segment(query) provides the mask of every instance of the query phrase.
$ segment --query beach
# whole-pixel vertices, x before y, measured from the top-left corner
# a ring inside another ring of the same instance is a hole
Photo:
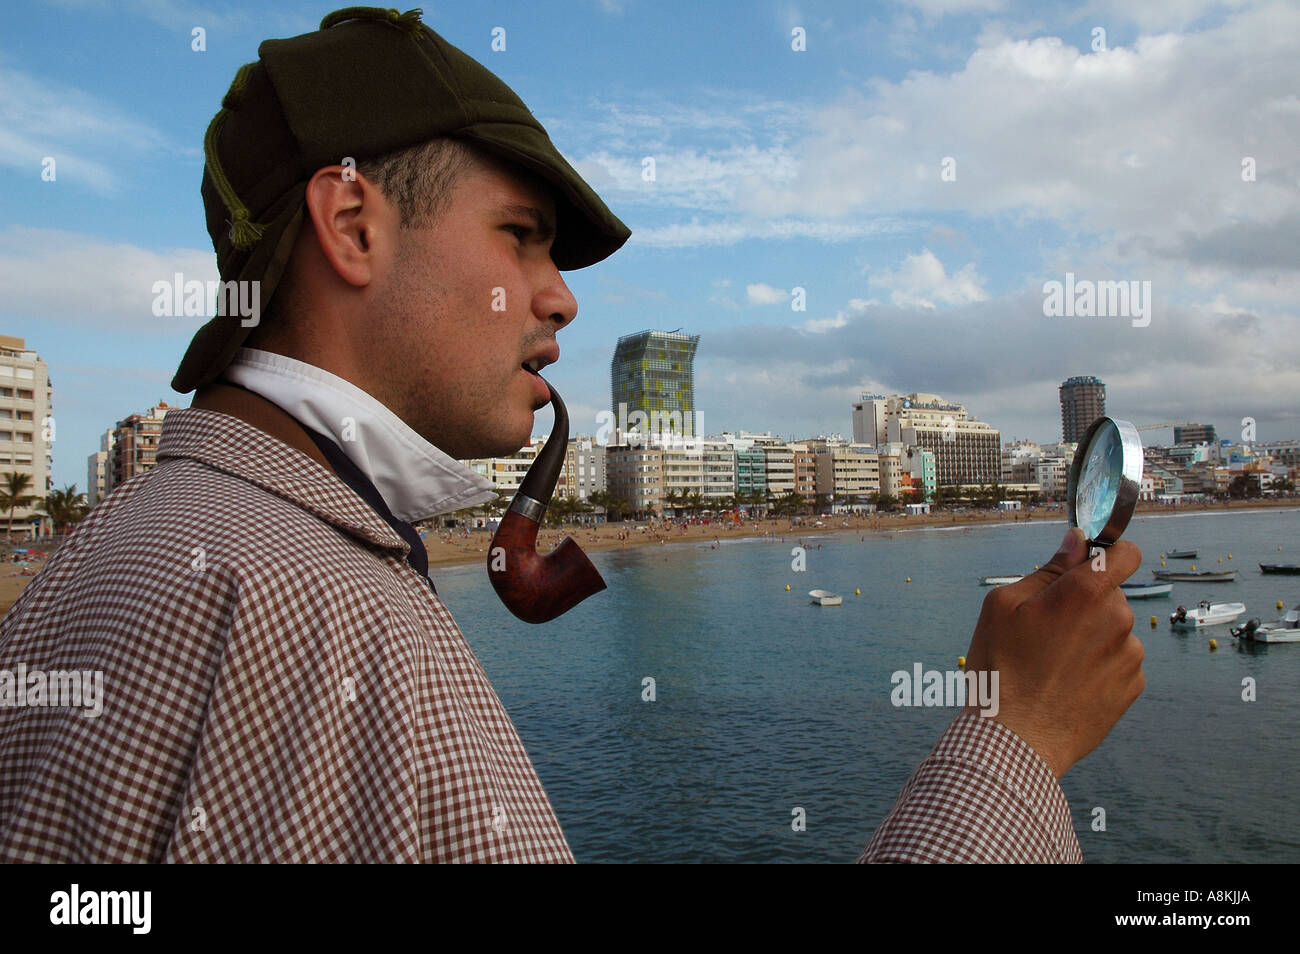
[[[767,538],[792,542],[827,534],[865,534],[890,533],[934,527],[1012,525],[1029,522],[1063,522],[1067,516],[1063,506],[1056,509],[1042,507],[1020,512],[980,511],[931,513],[927,515],[881,514],[858,516],[801,517],[797,526],[791,518],[774,518],[736,523],[715,521],[708,523],[657,523],[653,528],[628,521],[590,527],[541,528],[537,550],[547,553],[569,535],[588,552],[684,543],[708,546],[726,541]],[[430,565],[448,565],[486,561],[491,537],[487,531],[430,532],[425,539]],[[1239,512],[1300,506],[1300,499],[1291,497],[1268,500],[1234,501],[1227,508],[1223,503],[1171,506],[1139,503],[1137,515]]]
[[[728,521],[673,523],[657,522],[653,527],[628,521],[591,527],[542,528],[538,540],[539,552],[548,552],[570,535],[588,552],[688,543],[704,546],[722,545],[726,541],[767,539],[776,542],[792,542],[832,534],[879,534],[938,527],[1010,525],[1035,522],[1064,522],[1065,509],[1040,508],[1018,512],[982,511],[942,512],[925,515],[881,514],[859,516],[837,515],[823,518],[803,517],[798,525],[790,518],[775,518],[735,523]],[[486,561],[491,538],[489,531],[430,531],[424,539],[430,566],[464,564]],[[1272,508],[1294,508],[1300,504],[1296,497],[1269,500],[1235,501],[1227,508],[1223,503],[1171,506],[1139,504],[1138,515],[1243,512]],[[0,577],[0,614],[7,612],[33,576],[9,575]]]

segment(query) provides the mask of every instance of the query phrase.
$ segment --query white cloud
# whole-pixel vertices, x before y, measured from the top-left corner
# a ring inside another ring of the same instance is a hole
[[[952,14],[997,12],[1006,8],[1006,0],[900,0],[905,6],[915,9],[930,19]]]
[[[798,330],[812,334],[822,334],[826,332],[841,328],[847,325],[849,321],[849,315],[843,311],[839,311],[833,318],[810,319],[797,326]]]
[[[946,272],[944,264],[927,248],[921,254],[908,254],[896,269],[886,269],[870,277],[869,284],[890,290],[893,304],[903,307],[935,308],[936,304],[957,305],[983,301],[988,298],[973,263],[969,263],[950,276]]]
[[[1069,229],[1140,237],[1158,248],[1174,249],[1229,222],[1268,226],[1300,212],[1300,123],[1282,118],[1295,116],[1300,69],[1293,38],[1300,33],[1300,8],[1293,4],[1267,4],[1227,16],[1221,24],[1192,33],[1144,35],[1130,45],[1096,53],[1080,50],[1053,35],[1021,40],[985,33],[960,70],[949,72],[914,72],[897,82],[877,80],[816,113],[813,133],[794,150],[798,170],[792,180],[755,181],[737,195],[742,209],[752,215],[842,221],[864,214],[920,214],[953,211],[976,217],[1011,215],[1052,221]],[[1257,158],[1257,182],[1241,181],[1242,156]],[[940,178],[944,157],[955,160],[955,180]]]
[[[80,183],[103,195],[119,189],[119,174],[113,170],[119,165],[130,167],[126,160],[172,148],[162,133],[124,113],[99,98],[52,81],[13,70],[0,68],[0,86],[5,92],[0,98],[0,165],[19,170],[34,179],[43,172],[43,159],[48,156],[55,160],[56,184]]]
[[[746,289],[747,302],[752,305],[770,305],[783,303],[789,299],[790,293],[785,290],[763,283],[747,284]]]
[[[219,277],[213,252],[182,248],[161,252],[78,233],[54,230],[12,227],[0,233],[0,297],[9,313],[133,334],[191,335],[208,317],[160,318],[152,314],[153,282],[172,282],[175,272],[182,272],[185,280],[214,281]]]
[[[851,402],[860,390],[893,392],[930,391],[967,405],[971,412],[1011,435],[1040,440],[1059,439],[1058,384],[1073,374],[1099,374],[1108,385],[1108,410],[1138,423],[1178,420],[1203,421],[1225,427],[1245,416],[1254,416],[1269,439],[1294,436],[1298,421],[1295,396],[1300,390],[1300,319],[1293,310],[1259,314],[1245,310],[1234,300],[1209,296],[1193,305],[1161,303],[1149,328],[1134,328],[1126,319],[1051,319],[1043,316],[1041,291],[1033,288],[992,299],[940,309],[864,302],[800,324],[751,325],[715,331],[697,362],[697,384],[718,428],[848,430]],[[780,400],[754,401],[759,389],[747,393],[742,384],[767,372],[780,378]],[[1214,373],[1207,377],[1205,355],[1213,355]]]
[[[630,243],[657,247],[689,247],[732,244],[750,239],[781,240],[808,238],[825,242],[844,242],[907,230],[908,226],[897,218],[880,218],[866,223],[849,224],[791,219],[759,219],[680,223],[665,226],[634,229]]]

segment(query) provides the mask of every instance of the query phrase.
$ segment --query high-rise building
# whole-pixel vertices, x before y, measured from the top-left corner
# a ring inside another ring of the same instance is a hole
[[[564,462],[556,487],[555,496],[565,496],[584,501],[588,500],[592,494],[606,491],[606,451],[604,446],[597,444],[590,438],[579,436],[569,439]]]
[[[113,431],[108,460],[109,466],[107,475],[108,485],[106,489],[109,493],[128,480],[155,467],[158,443],[166,413],[174,408],[161,401],[143,414],[132,414],[128,418],[118,421]]]
[[[887,425],[890,400],[881,394],[862,394],[860,401],[853,403],[853,439],[855,443],[877,445],[887,442]]]
[[[667,492],[664,470],[665,454],[671,450],[676,454],[683,449],[679,444],[669,448],[624,445],[607,446],[606,476],[608,493],[627,502],[631,508],[630,515],[636,518],[661,515],[663,495]],[[694,466],[692,461],[680,466]],[[685,486],[684,479],[678,486]]]
[[[1063,443],[1079,442],[1094,421],[1105,415],[1105,384],[1096,376],[1074,376],[1063,382],[1059,389],[1062,420]]]
[[[107,496],[111,477],[111,452],[114,441],[114,430],[108,430],[101,437],[101,449],[89,455],[88,462],[86,491],[87,505],[92,508]]]
[[[1196,424],[1173,427],[1175,444],[1189,443],[1198,444],[1202,443],[1215,444],[1217,440],[1216,429],[1214,425]]]
[[[923,474],[932,465],[936,485],[952,485],[997,483],[1001,472],[1001,432],[972,417],[964,406],[946,401],[937,394],[912,393],[907,395],[863,395],[862,400],[854,404],[854,425],[855,441],[860,438],[876,447],[901,442],[906,449],[924,450],[933,455],[933,465],[921,464]]]
[[[620,429],[613,443],[625,442],[628,430],[651,436],[654,443],[662,443],[661,436],[667,433],[690,437],[699,435],[693,384],[693,361],[700,338],[676,332],[645,331],[619,338],[611,365],[611,409]]]
[[[24,474],[30,477],[25,494],[35,500],[28,506],[15,508],[11,522],[6,528],[9,533],[34,532],[34,524],[41,519],[41,514],[36,508],[52,490],[52,446],[56,436],[52,414],[52,387],[46,363],[36,352],[27,349],[24,338],[0,335],[0,481],[8,473]],[[2,519],[10,520],[7,508]]]

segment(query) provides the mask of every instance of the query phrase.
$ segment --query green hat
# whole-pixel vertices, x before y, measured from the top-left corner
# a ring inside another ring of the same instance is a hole
[[[304,215],[305,186],[316,170],[351,157],[359,162],[443,136],[458,137],[538,175],[555,187],[558,222],[551,256],[561,270],[581,268],[604,259],[622,246],[631,233],[560,154],[541,125],[515,93],[495,75],[419,21],[421,13],[352,6],[327,15],[316,32],[261,43],[259,61],[241,66],[205,136],[205,171],[201,191],[222,281],[259,281],[262,309],[270,300],[292,252]],[[251,332],[236,315],[217,315],[196,333],[171,384],[182,394],[217,379]]]

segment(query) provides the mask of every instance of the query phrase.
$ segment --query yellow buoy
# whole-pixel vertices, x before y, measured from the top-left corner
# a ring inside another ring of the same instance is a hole
[[[1160,556],[1162,560],[1166,558],[1166,554],[1165,553],[1161,553]]]
[[[966,662],[966,656],[958,656],[958,663],[959,667],[964,669]]]
[[[855,595],[861,595],[861,591],[859,587],[858,589],[855,589]]]
[[[1221,564],[1223,562],[1223,558],[1221,557],[1219,557],[1217,562]]]
[[[1233,559],[1233,556],[1230,552],[1227,556],[1227,557],[1229,560]]]
[[[912,581],[910,576],[906,578],[906,582],[909,583]]]
[[[1216,639],[1211,638],[1209,641],[1209,647],[1211,651],[1216,650],[1217,648],[1217,643]]]
[[[1035,571],[1040,568],[1038,564],[1035,564],[1034,567]]]
[[[1150,624],[1152,627],[1156,627],[1158,622],[1158,618],[1154,615],[1150,617]]]
[[[1164,560],[1162,558],[1161,562],[1161,566],[1165,566],[1166,564]]]
[[[788,583],[785,587],[786,592],[790,591],[791,588],[789,584]]]
[[[1197,569],[1196,565],[1193,564],[1191,568],[1192,571],[1194,571]]]

